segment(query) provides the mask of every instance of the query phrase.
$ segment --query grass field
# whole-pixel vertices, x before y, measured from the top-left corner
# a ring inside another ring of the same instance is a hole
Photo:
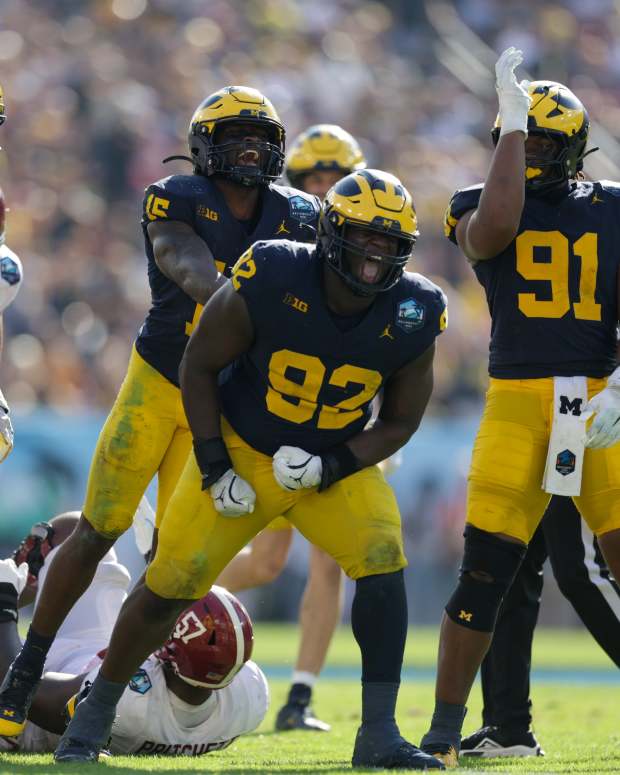
[[[212,772],[240,775],[244,773],[279,773],[283,774],[323,772],[332,775],[349,772],[352,745],[359,718],[360,689],[357,675],[358,651],[348,629],[344,627],[337,635],[330,654],[329,667],[316,692],[316,711],[334,726],[330,734],[293,733],[273,734],[273,718],[286,693],[291,662],[296,648],[296,632],[293,628],[258,624],[256,628],[255,659],[269,675],[272,692],[272,707],[262,727],[255,733],[239,740],[229,750],[198,758],[120,758],[107,760],[99,766],[103,773],[189,773]],[[620,773],[619,673],[586,633],[561,631],[539,631],[535,642],[533,695],[536,732],[547,753],[544,758],[489,760],[470,763],[463,761],[459,772],[572,773]],[[398,705],[398,719],[403,734],[416,743],[426,730],[433,703],[433,674],[436,646],[436,631],[417,630],[410,633],[405,664],[405,676]],[[0,775],[53,772],[57,775],[91,770],[95,767],[54,766],[50,756],[0,755]],[[470,732],[480,724],[480,691],[474,687],[464,731]]]

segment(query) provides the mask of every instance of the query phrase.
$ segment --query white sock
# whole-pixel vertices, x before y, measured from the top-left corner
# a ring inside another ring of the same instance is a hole
[[[303,684],[312,688],[313,688],[317,680],[318,676],[308,671],[294,670],[292,675],[291,684]]]

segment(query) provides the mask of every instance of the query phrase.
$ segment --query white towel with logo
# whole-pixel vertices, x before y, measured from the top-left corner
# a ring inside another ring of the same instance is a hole
[[[580,494],[585,444],[586,421],[593,413],[584,411],[588,401],[587,390],[587,378],[582,376],[576,377],[554,377],[554,400],[552,425],[545,470],[543,477],[542,488],[549,493],[567,496],[576,496]]]

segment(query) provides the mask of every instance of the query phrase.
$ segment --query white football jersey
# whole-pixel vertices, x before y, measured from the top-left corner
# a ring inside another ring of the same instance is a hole
[[[269,703],[269,692],[266,677],[252,660],[246,663],[228,686],[214,691],[207,701],[199,706],[188,705],[171,693],[167,687],[162,662],[151,656],[131,680],[117,707],[117,716],[112,730],[111,753],[118,754],[198,755],[226,747],[237,737],[254,730],[264,719]],[[94,680],[102,661],[97,653],[107,645],[116,617],[125,598],[130,579],[128,572],[118,561],[112,548],[99,564],[93,582],[65,620],[49,653],[45,666],[46,671],[80,674],[86,673],[82,685]],[[22,735],[16,739],[0,738],[0,750],[18,750],[32,752],[50,752],[55,750],[60,737],[28,722]],[[53,555],[58,549],[53,549],[48,556],[39,576],[39,591],[43,585]]]
[[[6,309],[12,302],[16,296],[23,280],[23,270],[21,262],[18,256],[4,244],[0,244],[0,313]]]
[[[142,666],[132,679],[117,707],[117,715],[112,731],[110,750],[113,755],[131,755],[196,756],[228,747],[237,737],[255,730],[265,717],[269,704],[269,692],[266,678],[258,666],[250,660],[246,663],[228,686],[214,691],[207,701],[200,706],[192,706],[192,710],[179,713],[179,707],[190,708],[167,689],[162,663],[152,656]],[[18,750],[32,752],[50,752],[54,750],[60,738],[28,721],[24,732],[17,741],[0,738],[0,750]],[[98,665],[85,677],[84,682],[94,680],[98,671]],[[189,715],[197,715],[200,723],[191,723]],[[185,724],[180,721],[180,716],[188,719]]]
[[[262,721],[270,704],[267,680],[258,666],[252,660],[246,663],[228,686],[214,691],[204,705],[203,720],[196,724],[189,721],[184,725],[180,720],[179,705],[188,706],[180,701],[167,688],[162,662],[152,656],[133,677],[118,706],[117,717],[112,730],[111,753],[119,755],[135,754],[196,756],[227,747],[239,736],[254,731]],[[93,670],[85,680],[94,680],[98,670]]]

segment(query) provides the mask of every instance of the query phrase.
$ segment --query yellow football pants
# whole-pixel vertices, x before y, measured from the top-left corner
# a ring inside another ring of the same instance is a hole
[[[352,579],[400,570],[407,564],[403,551],[400,517],[394,494],[377,466],[366,468],[336,483],[320,494],[314,489],[305,489],[292,492],[283,490],[275,481],[272,470],[272,458],[251,448],[223,421],[222,432],[236,472],[252,486],[257,495],[255,512],[235,518],[222,516],[215,509],[209,493],[201,491],[201,477],[194,456],[190,455],[178,485],[170,500],[161,526],[156,556],[147,570],[146,583],[151,590],[164,598],[195,599],[207,593],[213,582],[236,553],[275,518],[282,514],[311,542],[329,553]]]
[[[83,514],[98,532],[111,538],[117,537],[131,525],[138,503],[154,476],[158,474],[158,488],[156,523],[159,528],[164,511],[179,478],[192,447],[192,440],[182,404],[180,390],[142,359],[134,348],[130,360],[127,374],[115,402],[100,434],[91,465]]]
[[[467,501],[467,522],[486,531],[504,533],[528,543],[540,521],[551,496],[541,488],[551,428],[554,395],[553,378],[518,380],[497,379],[491,378],[484,411],[472,454]],[[610,448],[599,450],[585,449],[581,493],[574,501],[581,514],[593,532],[598,535],[620,527],[620,443]],[[606,386],[606,379],[588,378],[588,398],[599,392]]]

